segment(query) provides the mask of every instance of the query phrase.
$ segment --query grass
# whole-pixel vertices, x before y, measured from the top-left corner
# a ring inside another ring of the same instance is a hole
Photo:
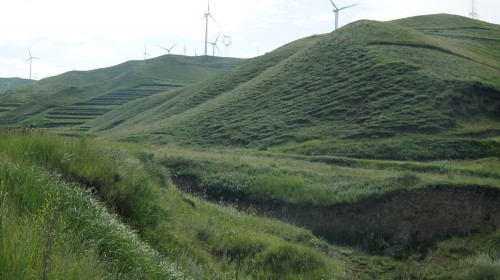
[[[317,246],[329,246],[308,232],[279,222],[244,215],[234,210],[206,203],[196,198],[189,198],[167,184],[163,168],[155,163],[148,152],[137,150],[137,158],[133,157],[123,148],[114,148],[102,146],[87,138],[63,140],[53,136],[32,134],[25,136],[13,134],[3,134],[0,153],[6,162],[2,177],[5,196],[18,210],[27,213],[36,213],[44,210],[44,202],[48,201],[57,205],[55,211],[64,227],[55,227],[54,232],[63,232],[70,238],[75,238],[75,244],[91,244],[97,253],[94,257],[104,264],[105,271],[132,278],[145,272],[153,278],[169,271],[163,278],[182,274],[198,279],[228,278],[237,271],[243,279],[259,273],[269,279],[277,279],[279,275],[265,267],[255,266],[254,259],[265,257],[274,246],[285,246],[288,250],[303,252],[305,259],[310,253],[312,258],[319,258],[319,265],[311,269],[289,272],[291,277],[318,279],[330,274],[343,275],[341,267],[337,262],[318,251]],[[21,166],[22,174],[16,173],[15,166]],[[97,202],[96,197],[103,203]]]
[[[255,199],[264,200],[273,195],[277,198],[288,197],[294,203],[314,203],[314,199],[322,198],[314,188],[324,188],[321,184],[334,178],[341,178],[354,185],[345,188],[345,199],[359,199],[371,191],[354,186],[364,180],[392,181],[395,177],[408,189],[435,180],[479,181],[485,178],[456,174],[454,180],[441,173],[410,173],[385,169],[375,165],[375,169],[347,167],[240,150],[214,151],[198,151],[172,147],[151,150],[128,144],[107,144],[82,136],[78,138],[62,138],[51,135],[34,133],[27,134],[11,131],[0,134],[1,181],[1,250],[0,255],[2,280],[46,273],[51,277],[100,278],[104,275],[121,278],[136,278],[140,275],[155,278],[183,277],[201,279],[250,279],[300,279],[389,278],[414,272],[418,275],[449,277],[467,274],[477,266],[468,252],[487,253],[497,248],[487,240],[495,240],[496,232],[455,238],[439,244],[425,256],[411,254],[400,259],[366,254],[360,249],[331,245],[310,232],[275,220],[261,218],[251,213],[244,213],[220,203],[208,203],[200,198],[184,194],[169,183],[169,177],[191,169],[191,174],[207,172],[202,179],[213,184],[214,190],[225,184],[227,189],[234,190],[236,181],[252,190]],[[485,168],[497,164],[492,159],[477,163]],[[422,273],[421,267],[430,267]],[[19,236],[11,232],[23,232]]]
[[[74,71],[37,81],[36,85],[29,84],[15,88],[0,97],[0,104],[12,104],[17,106],[0,106],[2,119],[10,120],[17,125],[36,125],[40,127],[55,128],[77,128],[86,122],[102,115],[129,102],[162,92],[171,90],[207,79],[228,70],[228,64],[232,67],[241,63],[241,59],[189,57],[170,55],[148,60],[146,64],[142,61],[132,61],[111,67],[83,72]],[[0,123],[0,125],[11,125],[11,123]]]
[[[500,187],[500,175],[497,168],[498,159],[492,158],[475,161],[449,161],[425,163],[319,157],[295,157],[266,153],[256,153],[226,149],[222,150],[212,149],[208,151],[201,150],[197,151],[171,146],[157,151],[157,159],[172,171],[172,176],[189,178],[195,182],[195,192],[205,193],[214,197],[219,197],[224,194],[229,197],[259,201],[277,200],[293,204],[326,205],[358,201],[364,198],[400,189],[408,189],[440,184],[455,185],[484,185]]]
[[[494,277],[498,276],[498,230],[439,240],[425,252],[406,251],[395,255],[383,255],[379,249],[389,245],[372,231],[362,236],[358,245],[342,246],[331,244],[309,231],[276,220],[259,217],[251,210],[242,212],[222,201],[227,197],[267,204],[277,201],[292,205],[319,207],[355,202],[394,191],[439,185],[499,187],[498,96],[499,88],[498,71],[498,26],[453,16],[438,15],[388,22],[359,21],[331,34],[310,37],[294,42],[266,55],[248,61],[227,72],[226,60],[205,57],[195,58],[168,56],[142,62],[130,62],[114,67],[86,72],[72,72],[38,82],[35,92],[32,86],[21,87],[0,97],[2,125],[43,124],[74,138],[64,138],[30,129],[0,131],[0,245],[0,278],[75,278],[304,279],[380,279]],[[182,192],[170,181],[182,177],[196,193],[210,195],[212,201]],[[186,68],[166,67],[167,63],[187,63]],[[103,142],[103,138],[128,141],[116,143]],[[90,130],[93,134],[78,134],[82,130]]]
[[[0,94],[7,91],[27,83],[32,82],[28,79],[16,78],[0,78]]]
[[[294,42],[264,56],[252,60],[221,76],[181,90],[174,96],[167,93],[150,99],[147,104],[134,104],[129,108],[134,114],[122,116],[123,123],[106,131],[102,137],[133,142],[170,143],[202,147],[210,146],[214,147],[229,146],[305,155],[339,156],[359,158],[426,161],[437,160],[475,159],[491,156],[499,156],[500,149],[496,140],[498,123],[498,96],[500,82],[498,78],[497,55],[490,50],[498,48],[499,26],[446,15],[437,15],[400,21],[386,22],[360,21],[331,34],[310,37]],[[438,32],[449,34],[452,22],[467,30],[469,37],[447,37]],[[435,22],[431,31],[422,27],[427,19]],[[475,126],[473,135],[462,133]]]
[[[0,273],[3,279],[40,278],[58,278],[75,277],[79,279],[99,278],[109,275],[126,278],[135,278],[139,275],[150,277],[175,278],[178,274],[168,262],[144,242],[128,227],[121,224],[120,218],[108,212],[89,192],[63,181],[57,176],[40,167],[31,165],[17,165],[3,160],[1,166],[2,190],[2,247],[0,260],[4,269]]]

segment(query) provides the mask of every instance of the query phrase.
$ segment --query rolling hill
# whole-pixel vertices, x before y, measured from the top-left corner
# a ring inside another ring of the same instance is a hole
[[[13,89],[0,96],[0,236],[0,279],[50,278],[93,279],[111,278],[139,279],[500,279],[500,110],[500,26],[452,15],[429,15],[386,22],[358,21],[330,34],[313,36],[293,42],[275,51],[247,61],[209,57],[167,56],[84,72],[71,72]],[[2,125],[26,126],[32,124],[45,129],[2,129]]]
[[[241,59],[205,57],[191,57],[167,55],[145,61],[131,61],[111,67],[89,71],[73,71],[57,76],[44,79],[33,85],[26,85],[15,89],[0,97],[0,120],[5,125],[33,125],[46,128],[57,127],[69,127],[78,130],[86,122],[106,113],[131,101],[154,95],[160,92],[172,90],[213,77],[241,63]]]
[[[27,79],[17,78],[0,78],[0,93],[2,93],[6,91],[25,84],[30,82],[32,80]]]
[[[153,96],[140,103],[130,103],[125,107],[90,123],[94,131],[104,131],[104,137],[132,141],[149,141],[155,143],[174,143],[192,145],[235,146],[301,154],[413,160],[476,158],[500,154],[498,139],[500,123],[500,54],[495,50],[500,49],[500,26],[457,16],[441,14],[410,18],[388,22],[360,21],[349,25],[334,33],[306,38],[289,44],[275,51],[249,61],[234,70],[212,79],[186,88]]]

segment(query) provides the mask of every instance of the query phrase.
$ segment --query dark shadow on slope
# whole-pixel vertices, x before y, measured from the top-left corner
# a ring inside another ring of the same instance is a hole
[[[210,193],[210,190],[197,188],[196,178],[188,177],[173,177],[172,181],[182,190],[215,202],[223,202],[234,206],[241,210],[253,212],[263,216],[279,219],[311,230],[316,234],[324,237],[332,243],[355,245],[360,246],[370,252],[383,252],[395,255],[408,250],[417,250],[424,251],[438,241],[454,235],[465,235],[477,232],[487,232],[500,228],[500,189],[483,186],[467,186],[439,185],[418,189],[394,191],[386,194],[367,198],[356,203],[327,206],[300,205],[287,203],[276,200],[250,200],[240,193],[227,192]]]

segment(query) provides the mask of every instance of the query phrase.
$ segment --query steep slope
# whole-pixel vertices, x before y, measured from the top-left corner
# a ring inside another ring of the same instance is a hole
[[[473,158],[499,154],[500,78],[500,56],[495,50],[500,49],[500,26],[451,15],[430,15],[389,22],[359,21],[328,35],[310,37],[290,44],[276,51],[255,59],[216,79],[169,94],[154,97],[148,101],[152,107],[139,115],[121,120],[117,126],[102,125],[99,129],[114,128],[106,132],[108,137],[134,141],[172,142],[200,145],[234,145],[308,154],[335,155],[376,158],[420,159]]]
[[[41,80],[35,84],[18,88],[0,97],[0,103],[4,112],[0,116],[3,122],[8,124],[25,125],[32,124],[41,127],[79,126],[92,119],[131,101],[201,81],[215,76],[229,69],[234,65],[238,65],[242,60],[238,59],[205,57],[190,57],[167,55],[145,61],[131,61],[112,67],[83,72],[75,71]]]

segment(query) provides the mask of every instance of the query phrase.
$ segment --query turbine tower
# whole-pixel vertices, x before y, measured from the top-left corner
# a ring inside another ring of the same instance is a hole
[[[38,59],[40,58],[33,57],[31,53],[30,49],[28,46],[29,53],[29,57],[26,61],[25,63],[27,63],[29,60],[30,64],[30,71],[29,78],[31,81],[32,71],[32,63],[33,59]]]
[[[144,44],[144,48],[145,46],[144,51],[144,61],[146,61],[148,55],[149,57],[150,55],[147,51],[146,44]]]
[[[164,46],[158,46],[160,47],[165,50],[166,50],[168,55],[170,55],[172,50],[178,43],[178,42],[176,43],[168,49],[169,48],[162,47]]]
[[[339,8],[336,6],[332,0],[330,0],[330,1],[334,8],[333,12],[335,13],[335,29],[333,30],[337,30],[338,28],[339,11],[352,7],[357,5],[359,4],[355,4]]]
[[[209,0],[208,2],[208,6],[207,13],[204,14],[205,22],[206,20],[205,38],[205,53],[204,51],[205,56],[207,56],[208,46],[208,26],[209,18],[211,18],[218,26],[218,24],[215,20],[210,13],[210,9]]]
[[[479,18],[477,10],[476,2],[475,0],[471,0],[470,7],[470,12],[469,14],[472,19],[477,19],[475,20],[479,19]]]
[[[223,35],[223,39],[222,42],[225,46],[226,47],[225,52],[226,52],[225,55],[227,58],[229,55],[229,46],[233,45],[232,44],[231,36],[227,35]]]
[[[220,51],[217,45],[217,42],[219,38],[221,33],[219,31],[219,33],[215,41],[216,42],[207,42],[212,45],[213,49],[213,56],[215,56],[215,51],[216,47],[217,49],[220,54]]]

